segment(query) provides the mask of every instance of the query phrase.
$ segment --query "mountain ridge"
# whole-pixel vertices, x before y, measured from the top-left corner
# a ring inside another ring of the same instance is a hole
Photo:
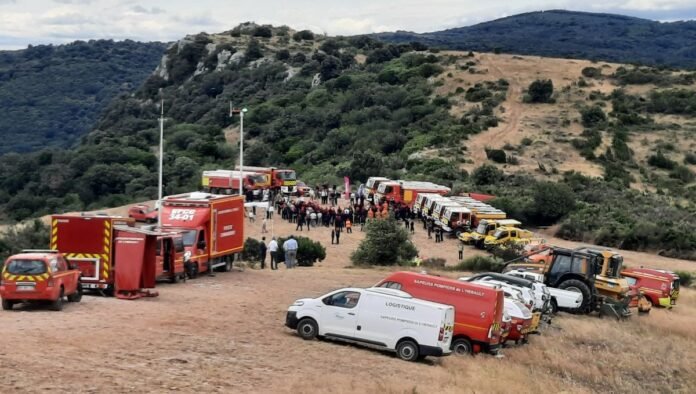
[[[420,34],[404,31],[378,33],[371,36],[390,42],[397,43],[415,41],[445,49],[468,50],[488,52],[501,52],[514,54],[610,61],[621,63],[636,63],[648,65],[696,69],[696,21],[661,22],[618,14],[581,12],[564,10],[549,10],[523,13],[473,25]]]

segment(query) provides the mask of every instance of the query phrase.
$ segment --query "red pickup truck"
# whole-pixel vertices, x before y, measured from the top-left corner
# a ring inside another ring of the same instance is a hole
[[[15,304],[23,302],[49,302],[51,310],[60,311],[63,307],[63,300],[66,296],[69,302],[79,302],[82,297],[82,291],[80,283],[80,270],[70,268],[67,262],[59,252],[51,250],[26,250],[21,253],[9,257],[3,266],[0,284],[0,294],[3,310],[11,310]]]

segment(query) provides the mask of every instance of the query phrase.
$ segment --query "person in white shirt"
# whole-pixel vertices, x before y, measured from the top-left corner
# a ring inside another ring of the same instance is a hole
[[[278,244],[275,237],[273,237],[271,241],[270,241],[268,245],[268,249],[270,253],[270,266],[272,270],[277,270],[278,268],[278,257],[277,259]]]

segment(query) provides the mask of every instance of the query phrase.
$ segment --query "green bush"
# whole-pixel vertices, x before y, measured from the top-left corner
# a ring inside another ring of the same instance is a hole
[[[0,237],[0,272],[2,269],[2,265],[8,256],[18,253],[24,249],[47,249],[49,242],[49,236],[50,228],[41,221],[37,219],[25,225],[12,226],[5,231]]]
[[[693,283],[694,279],[696,276],[694,273],[685,271],[675,271],[675,272],[679,277],[679,281],[681,286],[686,287],[690,287]]]
[[[648,164],[654,167],[660,168],[662,169],[671,170],[675,168],[677,164],[676,162],[670,159],[666,156],[659,150],[657,153],[648,157]]]
[[[365,226],[366,233],[365,237],[351,257],[352,264],[365,266],[374,265],[407,265],[417,256],[418,251],[411,241],[408,233],[401,224],[392,217],[387,219],[373,220]]]
[[[506,154],[504,150],[496,149],[486,149],[486,155],[489,160],[499,163],[503,163],[503,164],[507,162],[507,158]]]
[[[591,78],[598,78],[602,76],[602,74],[601,69],[594,67],[584,67],[581,72],[584,77]]]
[[[467,258],[456,265],[451,267],[447,267],[448,270],[453,271],[485,272],[501,272],[503,268],[503,261],[495,257],[478,255]]]
[[[552,101],[551,97],[553,93],[553,84],[551,80],[536,80],[529,85],[529,86],[525,101],[531,103],[548,103]]]
[[[496,167],[492,165],[485,164],[475,169],[472,174],[472,179],[475,185],[488,185],[496,183],[503,179],[504,175],[503,172]]]
[[[326,251],[324,246],[319,242],[306,237],[298,236],[294,236],[298,244],[297,259],[297,263],[299,266],[310,267],[314,265],[314,263],[322,261],[326,258]],[[283,244],[288,238],[278,238],[277,241],[279,246],[278,251],[279,260],[284,261],[285,251],[284,253]]]
[[[580,112],[581,112],[582,123],[584,127],[591,128],[599,126],[606,122],[607,118],[604,112],[600,106],[594,105],[595,106],[583,108]]]
[[[696,165],[696,153],[689,152],[687,153],[686,154],[684,160],[684,164],[687,164]]]
[[[242,260],[250,262],[256,262],[260,261],[259,248],[262,241],[248,237],[244,243],[244,248],[242,252]]]

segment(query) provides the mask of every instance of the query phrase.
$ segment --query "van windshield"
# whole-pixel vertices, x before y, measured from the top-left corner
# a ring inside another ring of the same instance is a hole
[[[196,238],[196,230],[189,230],[183,234],[183,243],[185,247],[193,246],[195,242]]]
[[[484,223],[480,223],[477,228],[476,231],[478,233],[482,235],[485,235],[487,231],[487,225]]]
[[[7,266],[7,272],[11,274],[18,275],[36,275],[43,274],[47,272],[46,263],[42,260],[37,260],[19,259],[10,261]]]

